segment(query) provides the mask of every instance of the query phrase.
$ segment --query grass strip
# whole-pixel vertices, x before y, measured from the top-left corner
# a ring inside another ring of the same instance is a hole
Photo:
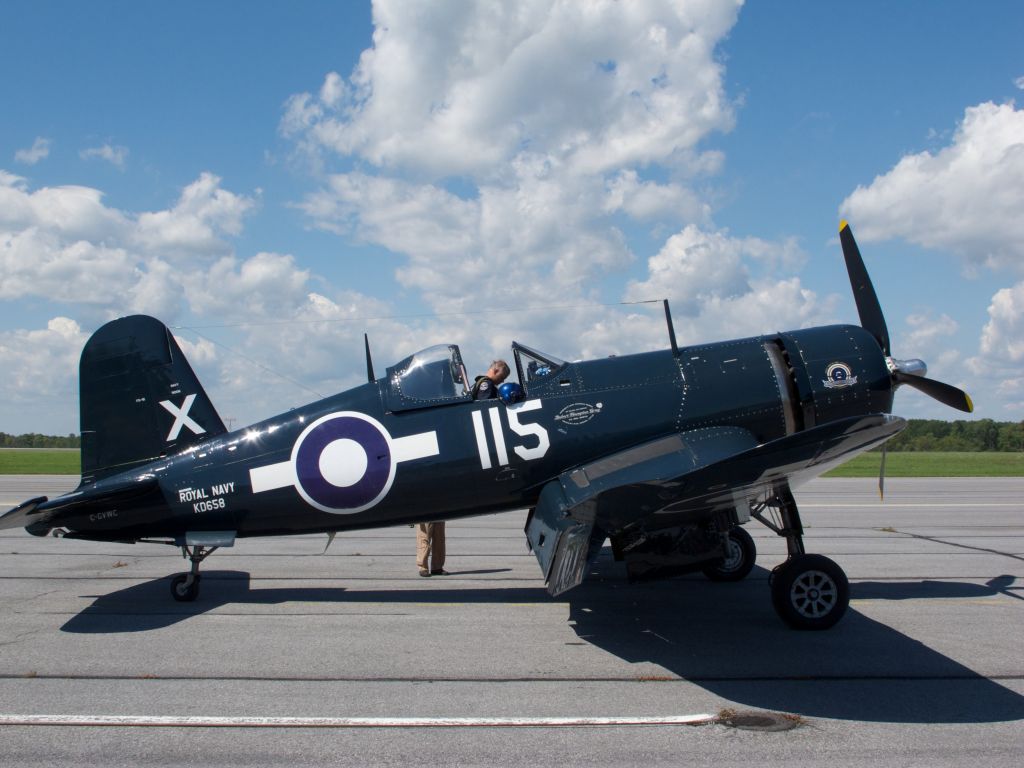
[[[886,477],[893,477],[1019,477],[1024,476],[1024,452],[889,452],[886,461]],[[80,452],[76,450],[56,449],[0,449],[0,474],[55,474],[80,475]],[[882,453],[870,452],[860,455],[843,465],[827,473],[824,477],[878,477]]]
[[[889,452],[886,459],[886,477],[1024,477],[1024,453],[1016,452]],[[860,455],[824,475],[826,477],[877,477],[880,471],[881,452],[869,452]]]
[[[0,474],[37,474],[80,475],[80,451],[72,449],[0,449]]]

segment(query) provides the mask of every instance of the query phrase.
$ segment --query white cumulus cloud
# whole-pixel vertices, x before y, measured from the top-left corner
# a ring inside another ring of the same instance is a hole
[[[182,256],[187,255],[205,259],[227,253],[230,249],[223,237],[241,233],[243,218],[255,209],[257,203],[254,198],[235,194],[221,187],[221,179],[213,174],[203,172],[197,180],[185,187],[175,205],[167,210],[139,214],[133,235],[139,246],[148,251]]]
[[[1011,287],[999,290],[993,297],[988,309],[989,319],[982,332],[980,350],[984,363],[993,366],[1002,367],[1009,363],[1024,364],[1024,281]]]
[[[668,239],[661,251],[648,260],[647,280],[630,282],[625,293],[626,300],[637,301],[668,297],[675,313],[692,317],[708,312],[713,314],[730,305],[740,306],[744,300],[751,302],[751,309],[769,300],[772,289],[779,292],[774,308],[766,315],[740,312],[743,323],[728,323],[729,327],[745,327],[745,333],[753,333],[766,327],[759,321],[771,319],[770,329],[801,326],[808,321],[809,302],[814,296],[801,290],[798,282],[759,277],[753,266],[787,265],[800,258],[798,246],[791,241],[773,243],[757,238],[732,238],[727,232],[705,231],[692,224]]]
[[[105,206],[100,190],[79,186],[45,187],[32,191],[21,177],[0,172],[0,269],[5,277],[0,283],[0,298],[11,299],[33,296],[81,305],[103,306],[115,313],[130,309],[173,317],[187,298],[182,289],[183,267],[214,263],[233,251],[227,237],[240,232],[242,219],[255,205],[254,199],[222,189],[218,178],[207,173],[185,188],[175,206],[163,211],[132,213]]]
[[[338,161],[347,170],[324,176],[321,187],[299,205],[318,228],[385,247],[402,258],[395,278],[443,316],[430,325],[476,347],[502,349],[513,333],[571,359],[666,346],[662,310],[605,306],[601,283],[624,285],[643,263],[629,244],[636,229],[666,240],[658,253],[646,259],[647,270],[615,295],[625,301],[670,298],[681,343],[800,327],[832,318],[837,297],[818,297],[792,276],[807,258],[795,242],[733,237],[714,228],[712,206],[695,184],[720,171],[724,155],[702,145],[710,136],[731,130],[734,106],[723,94],[723,68],[715,49],[736,22],[739,2],[578,3],[543,0],[515,4],[438,2],[419,8],[388,0],[374,3],[375,40],[349,78],[328,72],[318,92],[297,93],[286,103],[280,131],[325,168]],[[482,307],[499,307],[475,323],[474,315],[446,321],[443,314]]]
[[[45,329],[19,330],[0,333],[0,369],[5,373],[0,379],[0,424],[21,423],[24,409],[31,408],[36,431],[53,434],[65,434],[77,429],[66,416],[77,401],[78,389],[77,377],[79,356],[88,336],[73,319],[61,316],[50,320]]]
[[[16,162],[28,165],[33,165],[48,157],[50,151],[51,141],[43,137],[37,137],[30,148],[25,148],[16,151],[14,158]]]
[[[121,146],[113,146],[109,144],[105,144],[98,147],[92,147],[80,151],[79,156],[83,159],[100,159],[110,163],[120,169],[124,168],[129,152],[128,148]]]
[[[967,370],[974,375],[975,390],[972,394],[976,402],[1003,402],[1009,416],[1017,418],[1024,409],[1021,382],[1024,378],[1024,282],[1019,282],[1011,287],[1000,289],[993,297],[988,308],[989,319],[982,330],[978,353],[966,360]]]
[[[1017,223],[1024,206],[1024,112],[1011,104],[984,103],[967,109],[950,145],[934,153],[926,152],[903,157],[891,171],[876,178],[869,186],[857,188],[841,205],[841,213],[857,223],[858,238],[865,240],[899,237],[924,246],[951,251],[973,266],[985,264],[993,268],[1024,269],[1024,240],[1019,235]]]
[[[904,156],[890,171],[877,177],[869,186],[859,187],[842,203],[841,213],[856,221],[858,237],[865,240],[898,237],[929,248],[951,252],[963,260],[967,273],[976,273],[979,268],[1019,275],[1024,269],[1024,240],[1019,235],[1018,219],[1024,207],[1024,112],[1011,103],[999,104],[988,102],[969,107],[947,146],[935,151]],[[949,340],[959,329],[950,317],[921,315],[908,318],[909,331],[900,348],[928,360],[931,376],[967,386],[976,402],[987,408],[996,402],[1015,402],[1009,393],[1024,373],[1024,282],[997,290],[990,301],[988,322],[980,329],[978,349],[960,365],[961,353]],[[967,383],[958,380],[969,375]]]
[[[691,185],[695,179],[717,172],[723,156],[700,146],[703,139],[733,127],[733,106],[723,94],[723,69],[715,49],[736,21],[739,3],[710,1],[629,3],[538,0],[515,4],[440,2],[417,8],[392,0],[374,2],[374,40],[349,78],[328,72],[318,92],[297,93],[286,103],[280,131],[327,168],[335,160],[358,169],[327,175],[319,190],[306,196],[300,205],[317,227],[386,248],[403,258],[394,276],[440,314],[471,310],[479,306],[528,307],[598,301],[601,281],[637,264],[623,225],[670,232],[689,222],[710,226],[711,209]],[[552,319],[524,313],[514,315],[520,333],[540,332],[555,341]],[[578,346],[579,336],[567,332],[564,340]],[[487,317],[488,327],[506,318]]]
[[[347,82],[336,73],[328,74],[318,95],[298,94],[289,101],[281,126],[285,134],[299,138],[306,147],[360,156],[381,167],[419,169],[433,175],[486,175],[525,149],[555,156],[580,171],[593,172],[664,160],[692,149],[703,135],[732,127],[732,110],[721,89],[721,69],[712,51],[736,21],[739,2],[667,2],[628,3],[534,0],[512,4],[439,2],[413,8],[397,0],[374,2],[374,41]]]

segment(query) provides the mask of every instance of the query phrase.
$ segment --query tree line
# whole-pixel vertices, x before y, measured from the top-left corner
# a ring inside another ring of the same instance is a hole
[[[943,452],[964,451],[968,452],[989,451],[1001,452],[1024,451],[1024,422],[999,422],[989,419],[970,421],[961,420],[953,421],[909,419],[907,428],[886,444],[888,451],[934,451]]]
[[[51,436],[34,433],[15,435],[0,432],[0,447],[7,448],[81,448],[80,436],[71,433],[66,436]]]
[[[889,451],[936,451],[941,452],[964,451],[995,451],[999,452],[1024,451],[1024,422],[997,422],[990,419],[949,421],[910,419],[906,429],[886,444]],[[65,436],[49,436],[34,433],[15,435],[0,432],[0,447],[13,448],[80,448],[80,436],[73,434]]]

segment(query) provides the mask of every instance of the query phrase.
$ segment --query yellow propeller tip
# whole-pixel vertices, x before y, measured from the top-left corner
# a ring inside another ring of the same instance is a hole
[[[845,219],[840,221],[839,229],[840,233],[843,229],[845,229],[849,226],[847,221]]]
[[[968,408],[968,413],[972,413],[974,409],[973,401],[969,395],[965,393],[965,397],[967,402]]]

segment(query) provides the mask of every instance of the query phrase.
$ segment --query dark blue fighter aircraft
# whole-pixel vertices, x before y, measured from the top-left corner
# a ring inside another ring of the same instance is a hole
[[[700,569],[713,580],[742,580],[755,564],[754,542],[741,526],[754,518],[787,540],[788,558],[771,572],[771,600],[782,620],[799,629],[825,629],[841,619],[850,598],[846,575],[833,560],[805,552],[793,487],[897,434],[906,422],[890,414],[896,388],[906,383],[957,409],[972,411],[971,399],[961,390],[925,377],[924,363],[891,358],[886,323],[855,241],[844,221],[840,238],[862,325],[820,327],[684,348],[677,347],[666,303],[670,350],[570,363],[518,343],[511,344],[519,382],[504,399],[474,400],[457,345],[431,346],[374,377],[367,344],[368,383],[237,431],[228,432],[165,324],[144,315],[122,318],[102,326],[85,345],[80,364],[82,475],[78,489],[59,498],[33,498],[0,517],[0,528],[24,527],[33,535],[125,543],[158,542],[180,547],[193,567],[170,581],[175,600],[194,601],[199,593],[201,561],[241,537],[354,530],[528,508],[525,532],[553,596],[577,586],[607,539],[632,580],[655,579]]]

